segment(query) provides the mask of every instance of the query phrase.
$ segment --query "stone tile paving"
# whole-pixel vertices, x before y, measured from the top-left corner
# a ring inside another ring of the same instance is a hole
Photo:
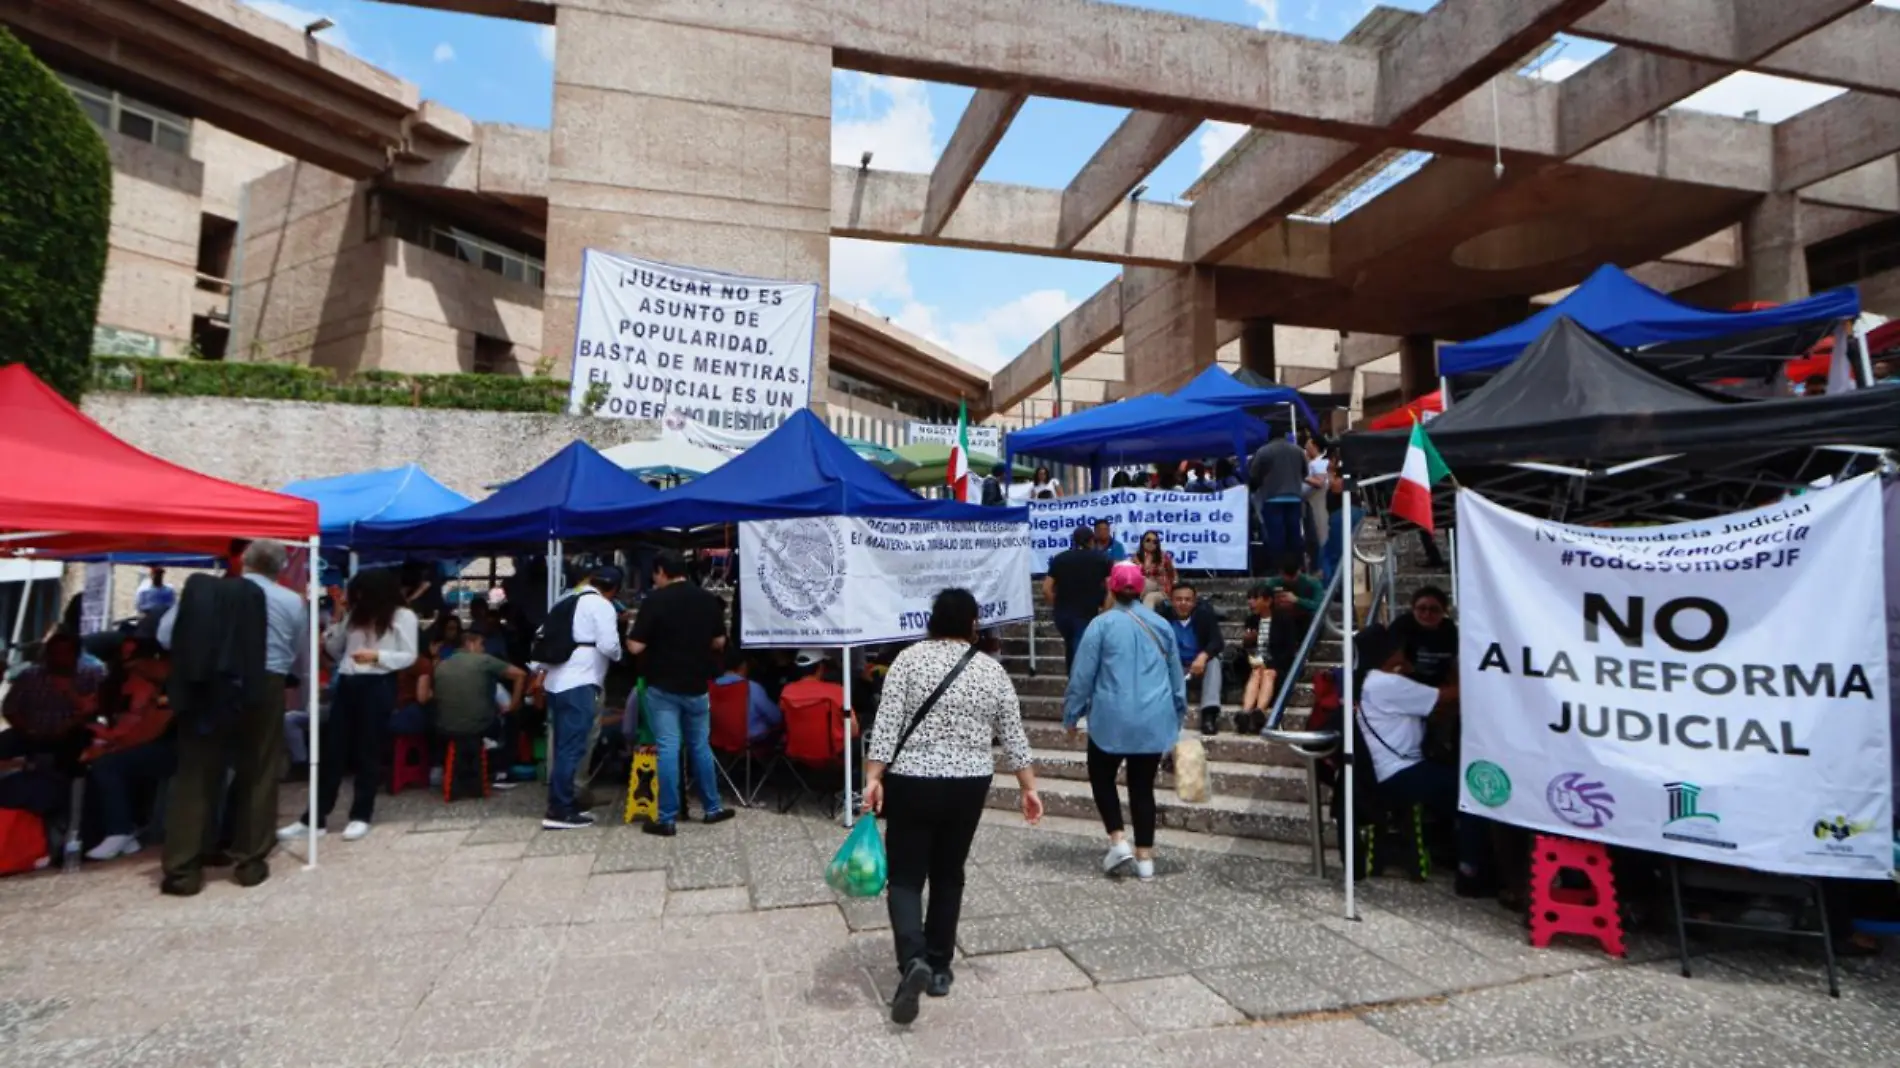
[[[617,825],[573,833],[538,830],[538,790],[449,807],[421,792],[381,800],[375,832],[360,843],[323,840],[320,870],[301,871],[301,843],[278,854],[272,880],[249,892],[215,879],[201,897],[177,901],[156,894],[156,851],[71,875],[46,874],[0,881],[0,1066],[456,1066],[462,1068],[621,1065],[1064,1065],[1513,1066],[1838,1066],[1900,1063],[1900,961],[1846,962],[1842,1000],[1827,999],[1816,960],[1776,946],[1699,957],[1694,980],[1679,977],[1669,943],[1639,934],[1627,963],[1580,948],[1530,949],[1519,923],[1491,905],[1458,901],[1442,885],[1381,881],[1363,888],[1360,920],[1340,919],[1338,887],[1311,878],[1296,853],[1260,843],[1164,835],[1160,878],[1147,885],[1100,878],[1094,828],[1064,820],[1033,830],[993,813],[974,846],[956,989],[907,1030],[888,1025],[881,1004],[895,981],[883,902],[838,900],[818,876],[844,832],[814,816],[750,811],[721,827],[686,826],[670,841]],[[286,788],[286,814],[302,800]]]

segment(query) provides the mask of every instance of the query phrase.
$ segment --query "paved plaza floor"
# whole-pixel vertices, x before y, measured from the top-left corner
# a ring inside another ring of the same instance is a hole
[[[271,881],[250,891],[215,877],[200,897],[172,900],[156,893],[156,851],[79,872],[0,879],[0,1065],[140,1068],[657,1066],[1114,1065],[1535,1066],[1823,1066],[1900,1063],[1900,967],[1890,960],[1846,962],[1841,1000],[1827,998],[1817,960],[1774,947],[1699,957],[1694,980],[1677,976],[1671,943],[1639,934],[1626,962],[1584,948],[1530,949],[1521,924],[1493,904],[1459,901],[1442,885],[1379,880],[1364,888],[1359,922],[1340,919],[1338,886],[1314,880],[1294,852],[1254,843],[1163,837],[1160,877],[1148,884],[1103,879],[1095,828],[1058,820],[1034,830],[995,812],[974,847],[955,989],[906,1030],[889,1025],[881,1003],[895,981],[883,901],[838,901],[819,874],[844,832],[816,817],[749,811],[723,826],[684,825],[670,842],[619,825],[562,833],[538,829],[539,789],[449,807],[420,791],[382,800],[374,833],[357,844],[324,838],[318,871],[301,870],[301,844],[276,856]],[[285,813],[294,815],[301,791],[285,790]]]

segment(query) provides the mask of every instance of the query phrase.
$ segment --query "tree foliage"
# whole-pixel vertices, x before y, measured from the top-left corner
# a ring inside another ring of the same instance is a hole
[[[22,362],[63,395],[76,401],[88,383],[93,333],[106,262],[113,172],[104,142],[71,93],[17,38],[0,28],[0,363]]]

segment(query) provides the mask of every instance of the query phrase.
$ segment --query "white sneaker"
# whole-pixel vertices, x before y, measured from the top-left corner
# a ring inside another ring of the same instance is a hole
[[[1119,870],[1135,859],[1133,848],[1125,840],[1112,844],[1100,864],[1105,875],[1113,875]]]
[[[1136,875],[1139,881],[1151,881],[1155,876],[1155,868],[1153,860],[1136,860]]]
[[[106,837],[96,846],[85,854],[87,859],[97,861],[106,861],[122,856],[136,854],[142,847],[134,835],[112,835]]]
[[[344,831],[342,836],[344,841],[357,841],[366,836],[371,831],[371,825],[364,821],[350,821]]]
[[[304,822],[295,822],[280,828],[277,832],[278,839],[287,841],[305,837],[309,831],[309,825]],[[318,838],[327,835],[327,830],[321,826],[315,831]]]

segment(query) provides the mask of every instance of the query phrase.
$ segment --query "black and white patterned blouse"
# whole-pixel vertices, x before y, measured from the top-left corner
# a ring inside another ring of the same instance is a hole
[[[932,708],[905,745],[896,764],[888,769],[891,774],[923,778],[990,777],[994,772],[992,739],[1001,739],[1007,768],[1013,771],[1029,766],[1033,759],[1023,727],[1019,700],[1007,672],[990,656],[978,653]],[[932,640],[917,644],[899,654],[886,675],[867,759],[885,764],[919,708],[970,648],[966,643]]]

